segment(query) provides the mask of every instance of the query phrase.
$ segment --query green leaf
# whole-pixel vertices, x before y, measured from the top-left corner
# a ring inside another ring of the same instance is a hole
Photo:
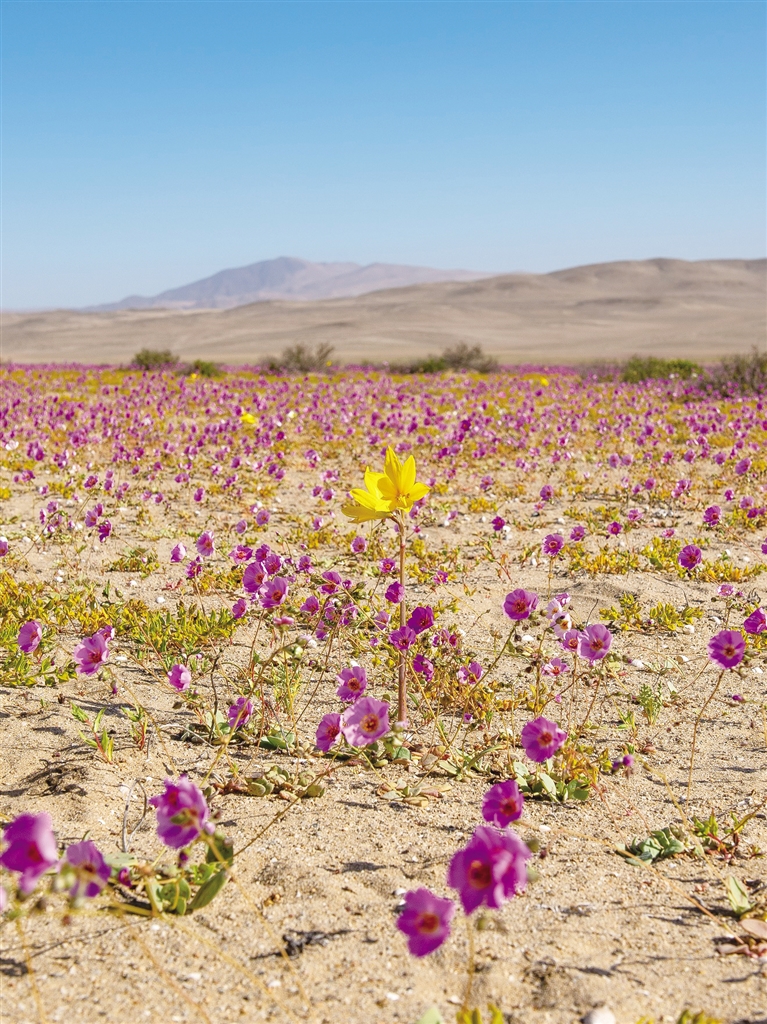
[[[75,719],[83,723],[88,724],[89,720],[87,713],[77,705],[73,701],[71,704],[71,710],[73,715]]]
[[[226,837],[223,833],[217,832],[207,840],[209,844],[206,855],[206,863],[219,863],[232,865],[234,857],[232,841]]]
[[[439,1011],[436,1007],[431,1007],[415,1024],[444,1024],[444,1021]]]
[[[223,887],[227,879],[227,873],[226,869],[222,869],[205,883],[198,891],[194,898],[188,906],[188,909],[193,911],[207,906],[215,897]]]
[[[734,876],[731,875],[727,877],[725,885],[728,899],[734,913],[739,917],[751,910],[752,906],[748,897],[747,891],[740,881]]]
[[[549,796],[553,799],[557,799],[557,789],[554,781],[547,773],[541,773],[539,777],[542,786]]]

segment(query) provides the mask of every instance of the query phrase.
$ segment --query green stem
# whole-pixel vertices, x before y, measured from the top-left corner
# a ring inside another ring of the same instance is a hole
[[[400,618],[400,629],[406,626],[407,614],[405,588],[405,528],[404,515],[400,514],[395,521],[399,524],[399,580],[401,587]],[[398,710],[397,721],[403,725],[407,725],[407,695],[406,652],[401,650],[399,660],[398,701]]]

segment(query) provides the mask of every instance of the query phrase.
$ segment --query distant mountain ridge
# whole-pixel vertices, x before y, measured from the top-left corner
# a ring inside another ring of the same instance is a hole
[[[252,303],[273,300],[301,301],[353,297],[376,291],[428,283],[473,281],[494,275],[464,270],[446,270],[424,267],[375,263],[364,266],[356,263],[317,263],[290,257],[280,257],[238,268],[223,270],[211,276],[149,297],[133,295],[113,303],[87,307],[87,312],[107,312],[131,309],[229,309]]]

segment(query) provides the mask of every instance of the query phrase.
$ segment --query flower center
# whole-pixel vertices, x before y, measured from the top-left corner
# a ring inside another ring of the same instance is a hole
[[[544,746],[549,745],[553,742],[554,738],[550,731],[544,729],[540,734],[539,739],[539,743]]]
[[[502,801],[500,807],[501,813],[506,816],[512,817],[518,812],[518,805],[516,800],[510,797]]]
[[[471,886],[479,889],[489,887],[491,880],[491,872],[489,864],[483,861],[477,860],[471,862],[468,872],[468,879]]]
[[[361,727],[364,732],[369,733],[375,732],[379,726],[379,717],[375,714],[372,713],[365,715],[361,722]]]
[[[424,912],[418,916],[416,927],[420,934],[433,934],[439,929],[440,921],[439,916],[431,912]]]
[[[723,648],[723,652],[726,658],[730,658],[734,657],[735,653],[734,645],[730,644],[726,644]]]

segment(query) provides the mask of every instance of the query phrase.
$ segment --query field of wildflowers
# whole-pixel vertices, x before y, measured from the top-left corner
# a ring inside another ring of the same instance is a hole
[[[232,370],[217,378],[87,367],[6,367],[0,373],[0,825],[0,975],[3,1022],[247,1021],[569,1024],[606,1006],[618,1021],[763,1022],[767,1005],[767,885],[762,879],[767,830],[767,623],[760,596],[767,553],[767,399],[706,397],[690,381],[596,382],[563,370],[401,376],[362,371],[293,377]]]

